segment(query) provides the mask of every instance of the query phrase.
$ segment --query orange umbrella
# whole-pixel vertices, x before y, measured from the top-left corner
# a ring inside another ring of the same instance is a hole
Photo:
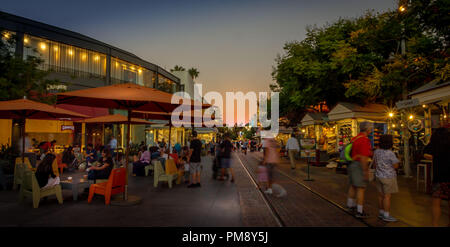
[[[128,111],[127,141],[126,160],[126,167],[128,168],[129,145],[130,139],[130,130],[131,110],[154,111],[169,113],[176,109],[177,107],[186,102],[187,99],[154,89],[130,83],[126,83],[124,84],[118,84],[102,87],[79,90],[61,93],[57,94],[57,104],[67,104],[87,106],[92,106],[119,109],[124,109]],[[211,106],[190,100],[191,105],[197,105],[201,108],[206,108]],[[125,199],[127,199],[127,188],[126,186]],[[172,97],[174,100],[175,104],[172,104]]]
[[[22,162],[24,161],[25,131],[25,119],[49,119],[72,118],[74,117],[79,118],[83,118],[88,116],[81,114],[77,113],[50,105],[30,100],[25,98],[23,99],[12,100],[6,101],[0,101],[0,118],[5,119],[18,119],[22,120],[23,124],[22,130]]]
[[[120,114],[116,114],[112,115],[107,115],[98,117],[88,118],[81,120],[75,122],[88,123],[110,123],[123,124],[127,124],[128,122],[128,117]],[[154,124],[154,123],[143,119],[133,118],[131,118],[131,124]]]
[[[116,84],[108,86],[66,92],[57,94],[57,104],[66,104],[101,107],[108,108],[117,109],[164,112],[169,113],[181,104],[179,103],[171,104],[173,96],[177,103],[180,100],[187,100],[178,96],[152,88],[142,86],[130,83],[126,83],[124,84]],[[203,104],[191,100],[191,105],[197,104],[203,108],[209,107],[211,105]]]

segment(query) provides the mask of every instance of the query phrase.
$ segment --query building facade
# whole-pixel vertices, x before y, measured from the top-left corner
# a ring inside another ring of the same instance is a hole
[[[29,56],[39,57],[44,61],[40,66],[41,70],[49,71],[48,79],[57,80],[63,83],[49,89],[50,92],[67,91],[98,87],[120,83],[133,83],[158,89],[166,92],[173,93],[184,89],[179,78],[159,66],[144,60],[129,52],[78,33],[39,22],[0,11],[0,26],[1,38],[4,42],[9,39],[15,43],[13,51],[17,56],[25,58]],[[58,128],[52,129],[42,129],[42,133],[36,130],[28,135],[41,138],[43,133],[48,133],[47,138],[57,138],[63,144],[71,142],[78,143],[82,146],[89,142],[101,143],[106,146],[111,135],[124,137],[123,126],[118,129],[114,129],[108,134],[104,131],[100,131],[104,126],[96,128],[92,127],[81,129],[100,129],[91,133],[84,133],[79,136],[70,136],[69,131],[63,131]],[[145,140],[145,126],[135,126],[132,130],[132,141],[137,144]],[[13,128],[11,136],[6,133],[2,139],[2,144],[11,143],[11,139],[17,139],[14,133],[19,133]],[[2,120],[1,125],[18,126],[10,121]],[[124,114],[122,111],[109,110],[111,112]],[[80,141],[83,137],[86,141]]]

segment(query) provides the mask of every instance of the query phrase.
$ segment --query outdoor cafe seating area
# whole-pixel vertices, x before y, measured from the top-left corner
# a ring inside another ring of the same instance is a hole
[[[62,195],[62,190],[66,190],[71,191],[73,201],[78,201],[81,194],[88,195],[87,199],[90,204],[94,196],[103,196],[105,200],[106,205],[110,204],[111,196],[118,194],[124,194],[127,176],[132,174],[132,163],[129,163],[128,173],[123,163],[118,162],[114,159],[114,168],[111,172],[109,179],[103,179],[89,180],[85,167],[86,163],[85,157],[82,153],[78,153],[73,163],[69,165],[61,163],[61,159],[55,159],[52,166],[55,175],[59,176],[60,183],[49,188],[40,188],[34,175],[37,167],[33,167],[26,156],[22,162],[22,158],[18,157],[15,164],[15,171],[13,179],[13,190],[17,191],[19,195],[19,202],[23,202],[28,196],[30,197],[34,208],[38,208],[40,200],[45,197],[56,196],[58,203],[62,204],[64,199]],[[154,159],[151,164],[145,167],[145,176],[153,180],[154,188],[159,186],[172,188],[173,184],[180,184],[183,177],[183,171],[177,169],[174,159],[166,159],[164,167],[159,159]],[[133,178],[130,175],[128,179]],[[66,197],[65,199],[71,199]]]

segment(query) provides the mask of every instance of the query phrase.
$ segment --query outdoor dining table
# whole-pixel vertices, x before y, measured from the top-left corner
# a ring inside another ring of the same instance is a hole
[[[76,201],[77,201],[79,193],[81,189],[84,191],[84,189],[89,188],[90,184],[87,179],[74,179],[70,181],[68,180],[64,180],[60,182],[61,188],[63,189],[72,190],[73,196],[73,200]]]

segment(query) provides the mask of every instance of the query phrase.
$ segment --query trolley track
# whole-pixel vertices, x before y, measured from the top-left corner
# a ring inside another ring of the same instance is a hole
[[[343,207],[336,202],[317,192],[312,189],[307,185],[299,181],[291,176],[280,170],[275,168],[276,172],[277,172],[281,175],[297,185],[300,185],[304,189],[305,189],[327,203],[333,206],[346,214],[350,216],[354,219],[366,226],[371,227],[371,225],[362,219],[356,217]],[[259,187],[254,173],[250,171],[248,165],[244,165],[239,154],[237,152],[236,155],[240,163],[251,179],[252,181],[258,189],[265,202],[272,212],[272,213],[283,226],[287,226],[278,212],[267,196],[267,195],[263,193]],[[249,164],[249,158],[254,159],[257,162],[261,160],[255,157],[251,156],[249,157],[244,157],[244,161]]]
[[[239,162],[250,179],[251,179],[252,183],[256,188],[259,193],[265,204],[268,208],[273,217],[277,223],[279,227],[285,227],[286,225],[276,210],[270,202],[265,194],[260,188],[258,185],[257,181],[250,171],[249,172],[248,167],[243,164],[238,154],[235,153],[236,156]]]

